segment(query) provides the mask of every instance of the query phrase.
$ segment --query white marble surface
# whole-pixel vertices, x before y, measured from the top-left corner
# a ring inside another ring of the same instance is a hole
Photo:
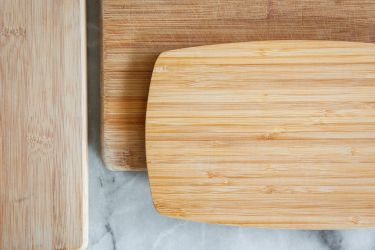
[[[159,215],[153,207],[146,173],[124,172],[112,172],[105,169],[100,158],[99,113],[100,108],[99,99],[99,53],[100,31],[98,27],[100,15],[100,0],[87,0],[88,12],[88,64],[89,124],[89,242],[88,249],[93,250],[220,250],[302,250],[375,250],[375,230],[320,231],[275,230],[234,227],[191,222],[167,218]]]

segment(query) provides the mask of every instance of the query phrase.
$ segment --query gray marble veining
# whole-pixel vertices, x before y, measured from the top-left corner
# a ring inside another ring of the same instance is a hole
[[[112,172],[105,169],[100,157],[100,135],[99,130],[100,112],[100,53],[99,49],[100,43],[100,0],[87,0],[88,80],[89,128],[89,240],[88,250],[208,250],[308,250],[375,250],[375,230],[314,231],[280,230],[246,228],[205,224],[173,219],[161,216],[157,213],[153,207],[146,173],[139,172]]]

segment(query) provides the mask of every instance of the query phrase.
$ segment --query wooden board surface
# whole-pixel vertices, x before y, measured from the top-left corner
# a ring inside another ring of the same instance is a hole
[[[375,227],[375,44],[319,41],[270,41],[261,42],[215,45],[164,52],[156,62],[149,93],[146,122],[146,146],[148,170],[153,200],[156,208],[162,214],[192,220],[219,223],[281,228],[324,229],[367,227]]]
[[[0,249],[15,249],[19,250],[34,249],[77,249],[85,246],[87,239],[87,208],[86,115],[86,77],[85,8],[83,0],[56,1],[44,0],[1,0],[0,5]]]
[[[115,170],[142,170],[146,167],[144,147],[144,123],[148,90],[153,65],[159,53],[166,50],[208,44],[251,41],[258,40],[293,39],[341,40],[371,42],[375,41],[375,0],[288,0],[284,1],[268,0],[233,0],[229,1],[201,0],[103,0],[102,12],[103,10],[102,89],[102,144],[103,158],[108,168]]]

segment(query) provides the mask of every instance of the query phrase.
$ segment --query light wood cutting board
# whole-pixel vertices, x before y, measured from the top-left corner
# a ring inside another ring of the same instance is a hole
[[[325,229],[375,227],[375,44],[320,41],[268,41],[206,46],[163,52],[156,63],[151,83],[147,109],[146,128],[146,146],[148,170],[153,200],[156,208],[162,214],[192,220],[216,223],[280,228]]]
[[[87,241],[87,211],[86,108],[85,5],[83,0],[58,1],[42,0],[0,0],[0,249],[14,249],[18,250],[35,249],[75,249],[84,248]]]
[[[306,39],[337,40],[375,42],[375,1],[371,0],[270,0],[233,0],[229,1],[201,0],[103,0],[103,6],[102,77],[102,144],[103,158],[108,168],[115,170],[144,170],[146,166],[144,146],[144,123],[148,90],[153,65],[159,53],[166,50],[200,45],[259,40],[292,39]]]

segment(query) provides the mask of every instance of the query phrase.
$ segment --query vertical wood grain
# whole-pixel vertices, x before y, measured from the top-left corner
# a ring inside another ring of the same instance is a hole
[[[0,1],[0,149],[0,249],[78,249],[85,246],[87,239],[87,212],[86,101],[85,2],[80,0],[58,1],[39,0],[35,1],[17,0]]]

